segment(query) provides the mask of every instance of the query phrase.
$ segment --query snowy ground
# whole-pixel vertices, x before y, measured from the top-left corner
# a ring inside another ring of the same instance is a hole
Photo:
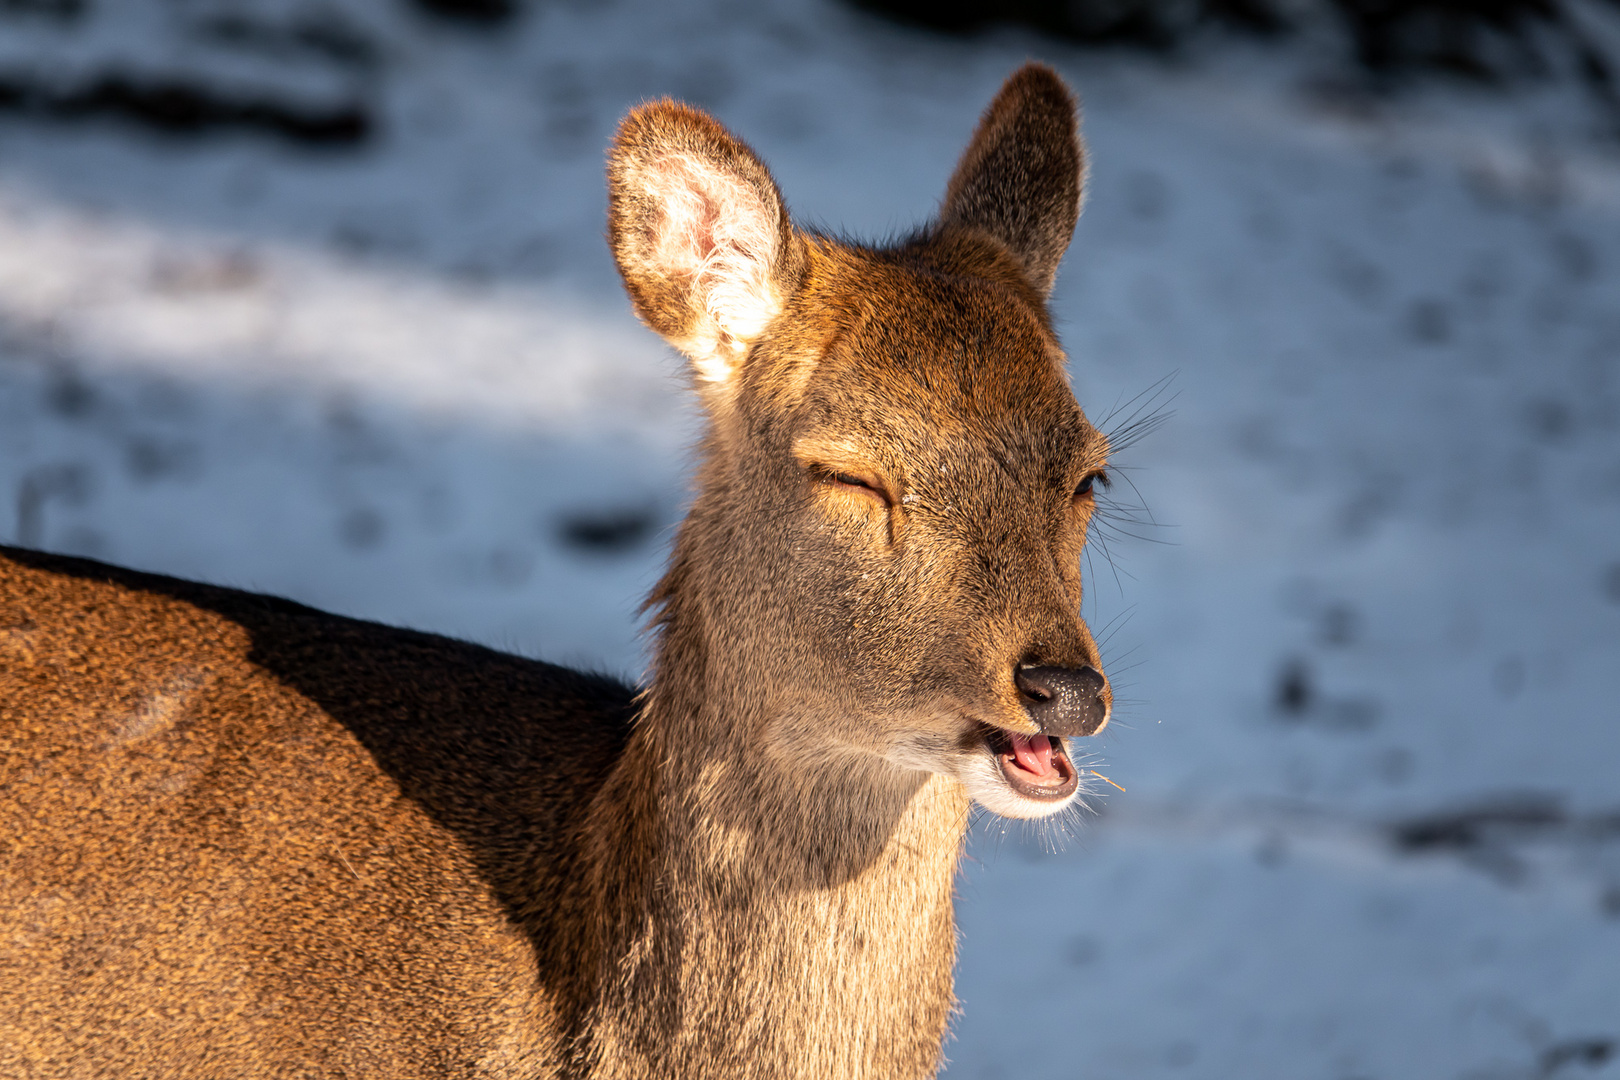
[[[1171,375],[1172,419],[1121,457],[1160,526],[1096,554],[1087,605],[1129,704],[1099,743],[1113,789],[1069,839],[982,824],[962,879],[961,1017],[950,1077],[1409,1080],[1620,1077],[1620,390],[1620,154],[1589,138],[1586,107],[1557,91],[1498,101],[1438,88],[1386,103],[1308,80],[1280,57],[1234,42],[1176,67],[1010,35],[969,42],[917,36],[822,3],[550,5],[496,38],[418,20],[382,0],[353,0],[348,50],[323,46],[290,4],[106,4],[75,24],[13,14],[0,24],[0,70],[69,85],[112,67],[198,81],[313,109],[363,108],[377,135],[361,145],[308,148],[252,131],[175,141],[114,121],[0,117],[0,538],[289,596],[325,607],[634,675],[643,661],[635,614],[684,502],[683,446],[693,426],[671,356],[628,315],[602,241],[601,147],[628,104],[667,92],[712,109],[767,156],[799,218],[866,236],[905,228],[930,210],[978,112],[1006,72],[1029,54],[1054,62],[1085,95],[1094,187],[1055,298],[1079,396],[1097,420]],[[225,32],[207,13],[229,9],[276,32]]]

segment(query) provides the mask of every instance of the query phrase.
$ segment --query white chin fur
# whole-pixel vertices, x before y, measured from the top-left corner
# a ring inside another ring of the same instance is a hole
[[[988,753],[972,753],[946,752],[934,746],[913,745],[894,748],[886,755],[889,761],[900,767],[945,775],[961,783],[975,801],[993,813],[1008,818],[1034,820],[1055,814],[1067,807],[1078,797],[1080,785],[1066,798],[1059,800],[1036,800],[1021,795],[1007,783],[995,761]]]
[[[1057,813],[1071,804],[1079,794],[1079,785],[1065,798],[1058,800],[1035,800],[1019,794],[1005,780],[996,764],[986,755],[976,755],[960,762],[952,773],[967,789],[973,799],[990,811],[1004,817],[1030,820],[1042,818]]]

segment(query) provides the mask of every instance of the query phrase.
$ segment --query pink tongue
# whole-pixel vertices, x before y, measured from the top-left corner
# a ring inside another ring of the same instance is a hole
[[[1051,739],[1043,735],[1029,736],[1010,734],[1014,758],[1020,768],[1038,777],[1043,777],[1054,773],[1052,747]]]

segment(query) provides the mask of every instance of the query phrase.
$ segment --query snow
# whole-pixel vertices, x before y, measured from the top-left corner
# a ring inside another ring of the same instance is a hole
[[[1156,522],[1092,555],[1087,608],[1125,705],[1096,748],[1125,794],[1094,781],[1093,814],[1063,835],[987,819],[976,828],[961,883],[960,1017],[949,1077],[1469,1078],[1620,1077],[1620,352],[1620,159],[1579,99],[1555,87],[1506,99],[1437,86],[1378,101],[1309,77],[1299,59],[1240,42],[1210,42],[1186,63],[1087,52],[1015,33],[962,41],[899,30],[827,3],[545,5],[507,32],[461,31],[383,3],[331,4],[376,51],[367,63],[264,56],[187,28],[180,5],[102,5],[76,24],[11,16],[0,28],[0,59],[69,75],[121,64],[314,103],[364,102],[381,134],[361,148],[304,148],[248,132],[176,140],[112,122],[0,119],[0,538],[283,595],[336,610],[636,676],[645,660],[637,613],[685,501],[685,445],[695,425],[674,357],[631,317],[604,247],[601,148],[629,104],[666,92],[711,109],[764,154],[798,218],[870,237],[904,229],[931,210],[979,111],[1006,73],[1031,54],[1056,64],[1085,97],[1092,193],[1053,299],[1081,401],[1098,421],[1169,378],[1156,400],[1174,415],[1117,459]],[[303,8],[237,4],[273,23]]]

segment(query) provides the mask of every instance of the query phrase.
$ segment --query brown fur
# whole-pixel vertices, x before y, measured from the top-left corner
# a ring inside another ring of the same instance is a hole
[[[638,109],[623,125],[610,162],[611,241],[638,313],[691,356],[709,414],[694,504],[654,598],[659,633],[653,680],[639,701],[621,684],[436,637],[340,618],[283,601],[25,551],[0,550],[0,1075],[35,1077],[928,1077],[936,1071],[952,1000],[952,883],[972,793],[982,798],[986,731],[1035,731],[1012,677],[1018,664],[1099,665],[1079,612],[1079,556],[1093,504],[1075,488],[1104,464],[1107,446],[1073,401],[1043,303],[1079,208],[1081,160],[1069,94],[1051,71],[1031,64],[1007,82],[958,168],[938,222],[896,247],[876,250],[794,230],[764,164],[709,117],[666,101]]]

